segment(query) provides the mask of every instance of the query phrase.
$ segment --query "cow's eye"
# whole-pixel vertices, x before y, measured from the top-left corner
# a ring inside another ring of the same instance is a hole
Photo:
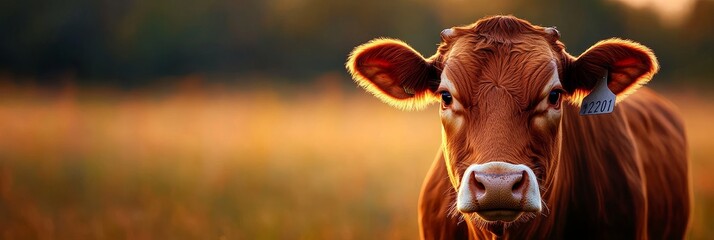
[[[548,96],[548,103],[556,108],[556,109],[560,107],[560,99],[562,94],[562,90],[558,89],[557,89],[550,91],[550,92]]]
[[[443,106],[447,106],[451,105],[453,101],[453,97],[452,96],[449,92],[445,91],[444,91],[440,93],[442,94],[441,95]]]

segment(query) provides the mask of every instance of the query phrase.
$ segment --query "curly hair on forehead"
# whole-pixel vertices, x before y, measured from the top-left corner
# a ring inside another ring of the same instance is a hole
[[[442,41],[438,49],[438,53],[443,55],[450,50],[456,39],[465,36],[471,36],[474,41],[485,41],[488,43],[501,43],[508,44],[524,42],[534,37],[542,37],[551,43],[552,49],[556,52],[564,51],[564,45],[559,41],[560,35],[558,31],[552,27],[547,28],[531,24],[530,22],[509,15],[507,16],[495,16],[482,19],[472,24],[464,26],[451,28],[442,32]]]

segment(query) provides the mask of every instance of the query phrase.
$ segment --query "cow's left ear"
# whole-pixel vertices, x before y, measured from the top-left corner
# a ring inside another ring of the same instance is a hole
[[[599,80],[603,77],[605,73],[609,73],[608,80],[608,87],[613,93],[617,95],[617,100],[620,101],[643,85],[647,83],[659,69],[657,60],[652,50],[638,43],[632,41],[613,38],[601,41],[594,45],[580,56],[569,66],[565,70],[565,80],[563,83],[565,90],[572,94],[571,101],[575,104],[579,104],[582,100],[596,85]]]
[[[402,41],[394,39],[379,38],[357,47],[349,56],[346,66],[356,83],[386,103],[401,109],[421,109],[438,100],[434,93],[439,84],[441,70],[434,64],[432,59],[426,59],[419,53]]]

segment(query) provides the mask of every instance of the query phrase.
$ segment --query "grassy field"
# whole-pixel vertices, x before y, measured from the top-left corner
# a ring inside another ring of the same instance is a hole
[[[272,90],[268,87],[251,89],[186,86],[130,92],[68,88],[53,91],[7,84],[0,85],[0,239],[367,239],[417,239],[416,207],[420,185],[439,144],[438,116],[435,107],[419,112],[400,112],[389,107],[361,91],[344,91],[334,83],[349,80],[328,76],[322,83],[292,91]],[[704,239],[714,235],[714,131],[714,100],[680,92],[670,96],[686,118],[691,148],[691,168],[695,201],[689,239]]]

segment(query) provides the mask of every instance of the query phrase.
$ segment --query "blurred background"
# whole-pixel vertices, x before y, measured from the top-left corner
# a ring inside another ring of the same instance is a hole
[[[599,40],[614,37],[634,39],[654,49],[662,68],[650,85],[678,105],[688,126],[694,206],[688,239],[707,239],[714,235],[714,130],[714,82],[714,0],[597,0],[577,1],[393,0],[332,1],[328,0],[197,0],[111,1],[107,0],[25,1],[0,1],[0,239],[417,239],[416,206],[421,183],[441,141],[436,107],[417,112],[396,111],[355,86],[342,66],[352,48],[377,36],[403,39],[426,56],[435,52],[441,29],[471,23],[486,15],[511,14],[543,26],[557,26],[568,51],[576,56]]]

